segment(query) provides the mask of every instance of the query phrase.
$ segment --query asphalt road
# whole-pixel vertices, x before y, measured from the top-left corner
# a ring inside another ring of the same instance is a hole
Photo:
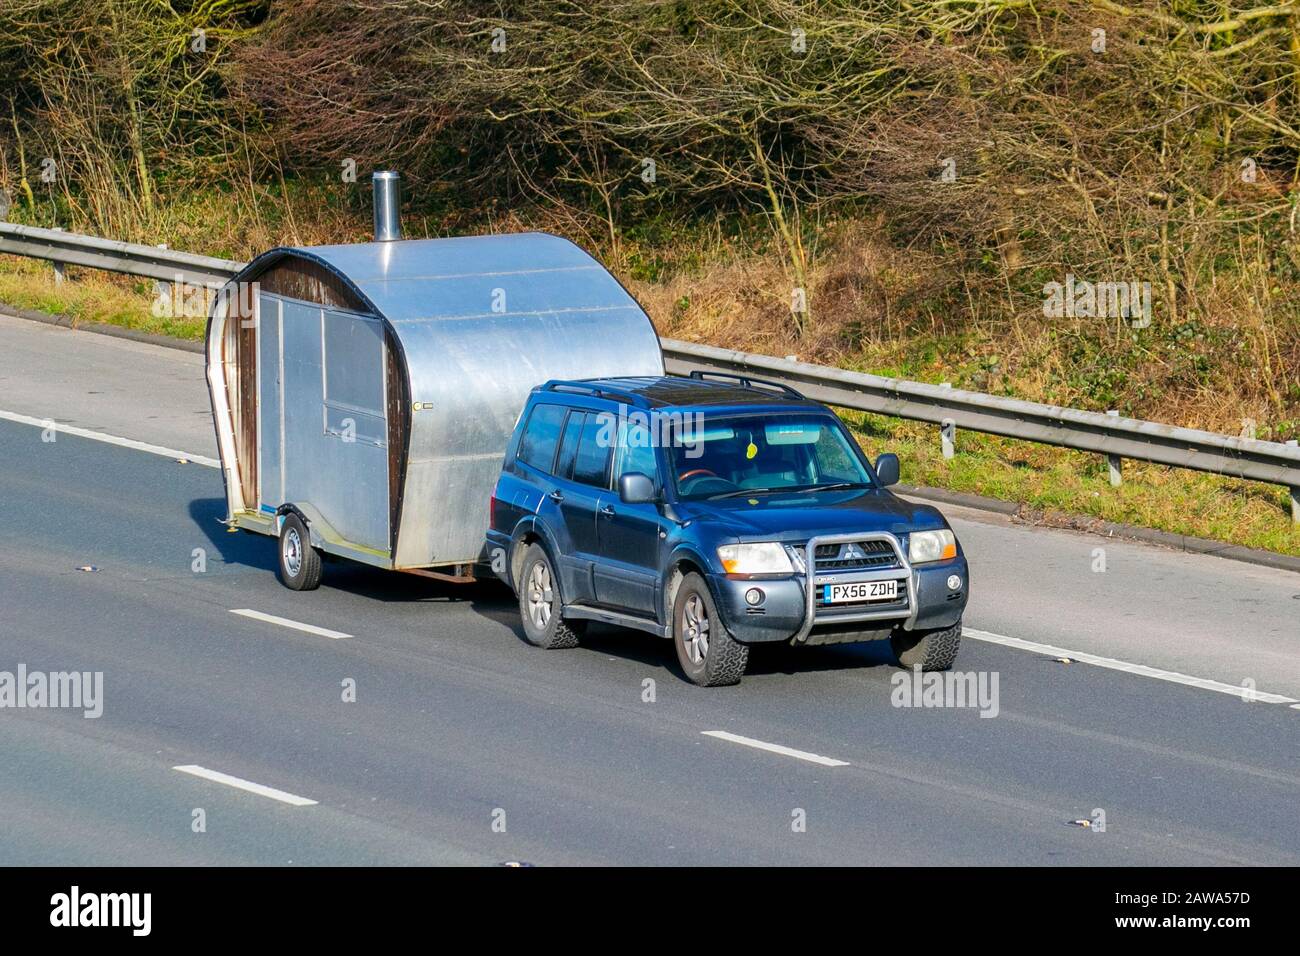
[[[1119,659],[1125,669],[1055,661],[1051,655],[973,638],[964,643],[958,669],[998,677],[998,716],[984,719],[976,709],[892,707],[893,663],[878,645],[757,653],[741,686],[701,690],[680,678],[669,643],[643,634],[601,628],[577,650],[544,652],[523,643],[511,595],[492,584],[465,588],[343,564],[327,565],[324,588],[300,595],[277,584],[272,540],[225,530],[220,475],[211,468],[61,432],[52,443],[15,415],[213,456],[199,356],[2,318],[0,325],[0,456],[0,671],[103,671],[103,716],[89,719],[73,709],[0,709],[0,863],[491,863],[517,859],[539,864],[1297,864],[1300,860],[1300,711],[1286,703],[1249,702],[1214,689],[1251,679],[1262,692],[1300,699],[1300,577],[1285,572],[1064,532],[1022,527],[980,513],[950,512],[973,565],[974,591],[966,625],[993,636]],[[231,613],[244,608],[350,636],[334,638]],[[283,793],[253,792],[172,768],[197,766]],[[708,735],[712,730],[805,752],[801,758]],[[1104,810],[1105,832],[1068,825]],[[1173,682],[1164,670],[1221,683],[1199,687]],[[1107,571],[1092,572],[1095,547],[1106,547]]]

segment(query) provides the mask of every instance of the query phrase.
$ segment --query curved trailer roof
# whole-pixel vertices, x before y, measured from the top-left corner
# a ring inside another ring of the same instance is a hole
[[[355,300],[353,306],[380,319],[390,331],[404,370],[410,422],[405,452],[400,526],[392,567],[422,567],[475,560],[487,518],[487,503],[508,441],[529,390],[548,379],[664,374],[659,339],[645,311],[610,273],[582,249],[563,238],[542,233],[517,234],[273,249],[255,259],[231,280],[230,287],[253,282],[280,265],[313,264],[328,273]],[[207,338],[215,407],[217,383],[238,379],[213,375],[213,354],[221,355],[225,318],[214,313]],[[235,444],[220,440],[230,485],[230,460]]]

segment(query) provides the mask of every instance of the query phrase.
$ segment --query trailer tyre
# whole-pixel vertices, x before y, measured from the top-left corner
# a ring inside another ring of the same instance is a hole
[[[567,622],[562,617],[562,604],[557,577],[546,550],[535,542],[527,546],[522,560],[518,594],[521,615],[525,636],[531,644],[546,649],[562,649],[576,647],[579,642],[583,622]]]
[[[950,669],[955,661],[960,645],[963,624],[958,620],[952,627],[920,632],[897,632],[891,638],[891,647],[902,666],[909,668],[919,667],[923,671],[942,671]]]
[[[322,575],[321,555],[311,544],[306,526],[296,514],[291,513],[285,516],[279,539],[279,573],[281,582],[290,589],[300,591],[313,590],[319,587]]]

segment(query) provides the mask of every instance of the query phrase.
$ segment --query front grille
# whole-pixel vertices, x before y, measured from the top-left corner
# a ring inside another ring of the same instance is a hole
[[[870,539],[836,544],[821,544],[816,547],[816,566],[818,571],[843,571],[884,569],[901,567],[894,549],[887,540]]]

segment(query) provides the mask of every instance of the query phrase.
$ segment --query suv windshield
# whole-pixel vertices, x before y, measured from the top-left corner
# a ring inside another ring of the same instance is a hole
[[[767,415],[760,416],[706,417],[692,425],[686,425],[675,434],[668,456],[679,498],[699,499],[745,493],[756,494],[771,491],[794,491],[836,487],[870,487],[873,481],[839,422],[829,415]]]

